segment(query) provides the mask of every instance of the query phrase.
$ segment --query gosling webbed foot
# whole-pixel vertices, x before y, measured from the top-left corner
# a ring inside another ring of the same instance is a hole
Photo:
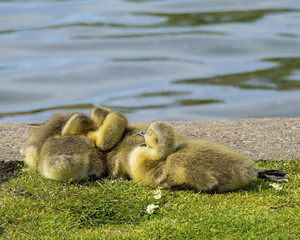
[[[283,180],[285,181],[289,181],[289,178],[283,177],[288,174],[287,173],[283,171],[274,169],[270,169],[266,170],[259,170],[258,173],[257,177],[260,178],[264,179],[268,179],[272,181],[278,182]]]

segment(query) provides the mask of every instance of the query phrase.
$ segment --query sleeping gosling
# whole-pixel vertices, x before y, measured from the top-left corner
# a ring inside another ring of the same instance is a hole
[[[63,127],[67,121],[71,118],[73,114],[55,114],[44,123],[37,128],[33,130],[27,139],[22,147],[21,152],[25,157],[24,160],[27,165],[36,170],[37,170],[37,164],[39,160],[39,153],[42,146],[48,137],[56,135],[60,135]]]
[[[40,151],[43,145],[48,138],[53,136],[74,135],[87,135],[88,132],[96,129],[97,127],[96,123],[88,116],[84,114],[78,113],[73,114],[55,114],[43,124],[33,131],[27,139],[22,148],[21,152],[25,156],[24,161],[28,166],[36,170],[38,169],[38,164],[40,157]]]
[[[105,172],[105,166],[103,153],[98,149],[95,146],[86,136],[80,135],[71,135],[67,136],[57,136],[49,137],[42,146],[40,153],[40,160],[38,165],[38,169],[42,176],[49,179],[60,181],[67,181],[71,179],[76,181],[90,178],[94,179],[103,176]]]
[[[245,156],[214,142],[178,136],[172,126],[164,122],[157,121],[152,123],[149,127],[147,131],[139,133],[140,135],[144,136],[145,140],[146,146],[140,146],[134,149],[130,156],[129,163],[129,168],[130,176],[136,181],[152,187],[175,188],[183,186],[187,188],[210,193],[230,191],[241,188],[251,182],[260,172],[254,164],[252,160]],[[285,173],[278,170],[279,174],[287,174]]]

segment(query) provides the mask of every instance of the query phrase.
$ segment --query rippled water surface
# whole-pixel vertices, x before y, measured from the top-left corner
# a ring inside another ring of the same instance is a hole
[[[126,113],[131,121],[172,120],[191,120],[224,119],[254,117],[289,117],[300,116],[300,0],[294,0],[151,0],[136,0],[34,1],[0,1],[0,121],[11,122],[42,122],[55,112],[78,111],[89,112],[92,106],[103,105]]]

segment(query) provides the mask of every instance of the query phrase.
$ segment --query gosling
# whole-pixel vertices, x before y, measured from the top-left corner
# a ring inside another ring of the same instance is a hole
[[[48,179],[66,182],[71,179],[77,181],[90,178],[91,179],[95,179],[99,178],[105,174],[105,165],[103,153],[95,147],[94,143],[89,140],[86,136],[80,135],[71,135],[67,136],[57,136],[49,137],[42,146],[40,153],[40,160],[38,165],[38,169],[41,175]]]
[[[25,156],[24,161],[27,165],[35,170],[39,170],[40,159],[42,158],[41,154],[41,150],[45,142],[50,138],[56,136],[75,136],[87,135],[88,132],[96,129],[97,127],[96,123],[88,116],[80,113],[74,114],[55,114],[47,121],[38,128],[33,131],[26,141],[22,148],[23,155]],[[56,149],[59,147],[63,148],[63,146],[58,146],[48,145]]]
[[[85,134],[88,130],[96,129],[96,124],[94,124],[92,120],[87,116],[83,114],[54,114],[53,116],[40,126],[31,133],[24,144],[20,152],[25,156],[24,160],[27,165],[33,169],[37,170],[38,163],[40,156],[40,151],[42,146],[46,140],[50,137],[57,135],[71,135],[76,133],[77,135],[81,134]]]
[[[259,171],[252,161],[247,157],[214,142],[178,136],[172,126],[164,122],[157,121],[152,123],[146,131],[138,133],[145,137],[145,146],[139,146],[133,150],[130,156],[129,163],[129,172],[133,180],[152,187],[173,188],[178,188],[182,187],[209,193],[217,193],[229,191],[241,188],[250,183],[260,172],[263,175],[269,174],[271,170]],[[279,175],[285,175],[286,173],[276,170]]]

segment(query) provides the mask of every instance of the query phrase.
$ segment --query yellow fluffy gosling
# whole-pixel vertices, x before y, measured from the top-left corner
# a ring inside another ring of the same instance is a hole
[[[181,138],[178,142],[178,137],[173,127],[165,122],[152,122],[147,131],[139,134],[144,135],[146,146],[140,146],[134,149],[130,156],[129,163],[129,168],[130,176],[136,181],[148,186],[155,187],[171,188],[181,186],[186,186],[198,191],[211,192],[221,192],[228,191],[240,188],[248,184],[257,175],[258,171],[253,162],[245,156],[218,144],[214,142],[188,138]]]
[[[59,181],[78,180],[90,178],[100,178],[105,172],[105,166],[103,153],[98,149],[95,146],[86,136],[80,135],[75,136],[71,135],[69,136],[59,136],[49,137],[42,146],[40,153],[40,160],[38,165],[38,169],[42,176],[46,178]]]

